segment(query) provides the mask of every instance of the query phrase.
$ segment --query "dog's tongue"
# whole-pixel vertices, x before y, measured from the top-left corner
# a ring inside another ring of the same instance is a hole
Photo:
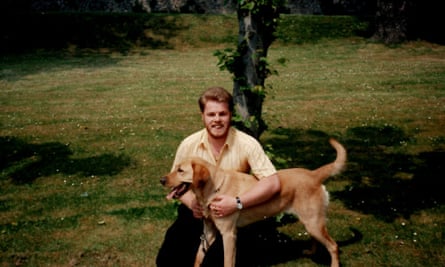
[[[177,190],[178,189],[174,189],[165,197],[169,200],[170,200],[174,198],[176,194]]]
[[[170,200],[172,199],[175,199],[180,197],[186,192],[188,188],[188,184],[186,183],[182,183],[171,190],[170,193],[165,197]]]

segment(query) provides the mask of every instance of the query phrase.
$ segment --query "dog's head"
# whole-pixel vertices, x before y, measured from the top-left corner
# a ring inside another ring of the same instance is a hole
[[[175,166],[174,170],[170,173],[160,179],[162,185],[171,189],[170,193],[167,196],[168,199],[179,198],[192,187],[196,188],[200,188],[204,186],[207,181],[210,177],[210,172],[207,166],[209,163],[199,158],[189,158]]]

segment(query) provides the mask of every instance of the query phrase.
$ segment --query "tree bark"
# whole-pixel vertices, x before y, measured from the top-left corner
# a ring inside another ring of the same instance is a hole
[[[377,0],[377,8],[375,20],[376,29],[372,39],[383,42],[386,44],[395,44],[403,42],[407,39],[408,29],[408,11],[410,4],[410,0]]]
[[[255,11],[239,8],[237,14],[239,25],[239,33],[237,51],[238,55],[235,59],[233,96],[234,96],[235,109],[238,120],[234,122],[238,128],[258,139],[267,127],[261,115],[265,95],[264,90],[265,80],[270,73],[266,60],[269,47],[275,38],[273,34],[276,27],[276,20],[279,15],[278,9],[271,4],[270,6],[263,6]]]

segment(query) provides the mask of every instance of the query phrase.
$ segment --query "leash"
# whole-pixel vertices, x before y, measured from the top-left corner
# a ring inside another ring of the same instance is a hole
[[[214,193],[218,193],[221,189],[224,184],[224,183],[226,179],[226,177],[225,174],[220,184],[215,188]]]
[[[207,241],[205,230],[206,232],[206,227],[204,226],[203,232],[200,237],[202,248],[202,252],[203,250],[204,254],[206,254],[210,246],[208,239]]]
[[[202,249],[203,253],[206,254],[210,246],[208,239],[207,241],[205,230],[206,232],[206,227],[204,226],[203,232],[200,237]],[[214,191],[214,193],[218,193],[223,185],[226,179],[226,177],[224,176],[219,186],[218,185]],[[217,172],[219,168],[220,162],[221,161],[215,160],[216,161],[215,170]],[[206,208],[208,205],[207,203]]]
[[[201,242],[202,246],[202,250],[204,253],[205,254],[206,254],[209,248],[209,243],[207,239],[206,238],[205,234],[203,233],[200,237]]]

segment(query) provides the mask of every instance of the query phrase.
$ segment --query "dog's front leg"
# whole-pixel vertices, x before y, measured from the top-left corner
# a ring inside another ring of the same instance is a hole
[[[235,266],[236,258],[236,248],[237,230],[235,226],[232,231],[229,231],[223,234],[222,239],[223,237],[224,255],[224,267],[233,267]]]
[[[203,234],[201,236],[201,242],[196,255],[194,267],[200,267],[204,259],[206,253],[209,248],[216,238],[216,232],[217,230],[214,225],[212,221],[206,219],[205,218],[203,222],[204,224]]]

